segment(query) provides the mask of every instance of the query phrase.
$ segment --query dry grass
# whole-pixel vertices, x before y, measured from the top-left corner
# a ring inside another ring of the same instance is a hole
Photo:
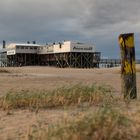
[[[125,111],[120,109],[115,109],[111,107],[106,106],[102,108],[100,108],[96,111],[92,112],[84,112],[77,117],[77,116],[72,118],[74,120],[58,122],[60,123],[54,125],[50,125],[44,128],[41,126],[37,125],[36,127],[32,127],[29,132],[27,136],[27,140],[133,140],[139,140],[140,138],[140,134],[139,136],[140,130],[140,122],[139,118],[140,114],[140,110],[138,110],[134,113],[132,113],[126,110]],[[136,116],[134,118],[133,114],[134,115]]]
[[[119,81],[120,75],[119,74],[120,68],[115,69],[111,68],[110,69],[88,70],[73,70],[65,69],[57,70],[59,69],[33,68],[24,67],[22,68],[3,68],[11,73],[4,77],[4,76],[1,77],[1,93],[2,93],[0,99],[0,108],[1,112],[0,121],[1,124],[0,129],[0,140],[94,140],[92,139],[99,140],[133,140],[140,140],[139,132],[140,133],[140,101],[129,101],[125,104],[123,100],[119,97],[120,93],[120,79]],[[112,93],[112,89],[110,87],[93,85],[94,86],[89,86],[77,85],[72,87],[66,88],[60,88],[56,90],[52,91],[40,90],[20,90],[23,89],[32,89],[36,87],[36,89],[45,89],[49,89],[52,84],[53,90],[56,83],[62,85],[69,86],[72,82],[73,85],[80,82],[83,84],[91,85],[94,81],[99,84],[105,83],[115,88],[115,93]],[[30,74],[37,74],[39,73],[56,75],[56,77],[45,77],[47,78],[32,75],[28,78]],[[13,73],[17,75],[21,73],[29,75],[27,76],[21,77],[13,76]],[[11,88],[15,89],[10,91],[5,95],[5,93]],[[137,72],[140,72],[140,67],[137,67]],[[21,86],[23,87],[17,91],[17,87]],[[23,86],[31,84],[34,86]],[[70,77],[63,77],[67,74]],[[7,90],[3,91],[4,88],[7,88]],[[113,94],[117,93],[117,97]],[[7,85],[7,80],[10,82]],[[138,79],[138,85],[139,83],[139,76]],[[70,84],[66,84],[68,81]],[[2,73],[1,75],[6,75]],[[11,77],[8,75],[12,75]],[[25,82],[21,81],[24,80]]]
[[[110,88],[103,86],[99,86],[93,85],[89,87],[87,86],[75,85],[77,86],[75,86],[68,88],[60,88],[56,90],[52,91],[41,90],[35,91],[24,90],[18,91],[12,91],[8,92],[5,96],[0,98],[0,108],[7,109],[28,109],[35,108],[33,109],[46,108],[52,108],[70,106],[79,106],[84,104],[91,105],[102,105],[112,103],[114,102],[113,96],[111,91]]]
[[[10,73],[10,71],[8,71],[8,70],[4,68],[0,68],[0,73]]]
[[[25,135],[17,138],[20,140],[126,140],[139,140],[140,138],[140,118],[139,120],[140,114],[140,105],[139,101],[134,100],[133,102],[130,101],[127,105],[118,97],[112,94],[112,90],[110,87],[93,85],[91,86],[83,86],[79,84],[75,86],[67,88],[60,88],[51,92],[46,90],[42,91],[31,91],[27,90],[17,91],[11,91],[5,96],[0,98],[0,108],[5,109],[36,109],[53,108],[57,109],[57,107],[65,107],[74,106],[78,114],[70,114],[72,115],[67,114],[58,122],[47,124],[47,125],[42,122],[38,122],[34,125],[30,126]],[[15,140],[9,137],[8,137],[8,139]]]

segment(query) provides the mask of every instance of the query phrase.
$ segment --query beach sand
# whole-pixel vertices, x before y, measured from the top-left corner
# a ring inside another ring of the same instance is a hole
[[[64,87],[75,85],[77,84],[88,85],[96,84],[101,85],[107,85],[112,87],[114,92],[114,94],[120,95],[121,93],[121,82],[120,67],[113,68],[87,69],[76,69],[68,68],[60,69],[62,68],[45,67],[41,67],[38,66],[34,67],[21,67],[1,68],[1,70],[4,70],[8,72],[6,73],[0,73],[0,96],[4,95],[11,90],[23,90],[27,89],[31,90],[40,89],[51,90],[56,89],[60,87]],[[12,115],[8,115],[7,116],[6,111],[0,110],[0,139],[1,139],[5,140],[9,138],[18,139],[18,137],[23,135],[24,137],[29,134],[30,128],[35,126],[41,121],[43,125],[47,125],[48,122],[54,122],[54,121],[64,117],[66,112],[60,109],[56,110],[40,110],[37,116],[35,113],[28,110],[14,110],[12,111]],[[140,65],[137,65],[137,83],[138,97],[139,99],[140,87]]]

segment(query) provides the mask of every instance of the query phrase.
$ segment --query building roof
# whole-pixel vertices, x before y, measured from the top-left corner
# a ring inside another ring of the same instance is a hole
[[[11,43],[13,44],[9,44],[6,48],[10,49],[11,48],[15,48],[17,46],[24,46],[27,47],[25,46],[32,47],[39,47],[41,45],[35,44],[29,44],[25,43],[27,44],[21,43]]]
[[[19,44],[13,44],[16,46],[41,46],[37,44],[29,44],[25,43],[27,44],[17,43]]]

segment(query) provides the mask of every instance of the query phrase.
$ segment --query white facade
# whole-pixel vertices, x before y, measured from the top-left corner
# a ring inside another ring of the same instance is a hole
[[[45,46],[40,46],[37,51],[38,54],[50,54],[54,53],[54,46],[52,45],[49,45]]]
[[[91,53],[95,52],[95,46],[82,43],[76,43],[69,41],[65,41],[62,43],[52,45],[44,46],[45,47],[40,47],[38,51],[38,54],[48,54],[53,53],[51,54],[56,53],[61,53],[76,52],[86,52]]]
[[[15,55],[16,53],[20,53],[33,54],[37,53],[37,49],[41,46],[40,45],[34,44],[9,44],[11,45],[7,46],[6,50],[7,48],[7,55]]]
[[[7,50],[7,55],[14,55],[18,53],[18,54],[22,53],[20,54],[48,54],[61,53],[78,52],[86,52],[91,53],[95,52],[95,47],[94,45],[90,45],[82,43],[78,43],[69,41],[63,41],[65,42],[61,43],[50,45],[43,46],[35,44],[11,44],[6,48]]]
[[[68,41],[66,42],[65,42],[54,45],[54,53],[61,53],[70,52],[71,47],[71,43],[72,42]]]

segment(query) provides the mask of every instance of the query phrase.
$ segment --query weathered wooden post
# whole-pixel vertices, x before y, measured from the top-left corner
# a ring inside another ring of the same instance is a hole
[[[133,33],[129,33],[127,34],[121,34],[119,37],[119,42],[121,53],[121,70],[122,86],[122,92],[124,96],[125,99],[135,99],[137,98],[136,81],[136,75],[135,60],[135,56],[134,39],[134,35]]]

